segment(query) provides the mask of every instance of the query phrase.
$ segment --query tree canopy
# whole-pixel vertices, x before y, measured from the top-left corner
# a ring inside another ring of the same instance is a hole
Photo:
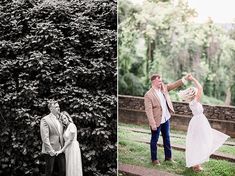
[[[234,35],[235,29],[233,24],[216,24],[210,19],[205,23],[194,23],[193,18],[198,14],[195,10],[190,8],[185,1],[181,1],[176,5],[169,1],[144,1],[141,6],[126,1],[120,0],[118,10],[119,18],[119,47],[118,52],[119,58],[118,62],[119,80],[119,94],[126,94],[143,96],[145,92],[149,87],[149,76],[152,72],[161,74],[165,82],[171,82],[181,78],[185,73],[190,72],[202,83],[204,90],[204,94],[206,98],[203,99],[204,103],[235,105],[235,41]]]

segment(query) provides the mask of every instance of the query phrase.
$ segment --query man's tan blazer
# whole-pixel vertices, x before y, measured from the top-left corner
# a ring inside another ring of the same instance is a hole
[[[51,112],[50,114],[42,118],[40,122],[40,131],[42,142],[42,153],[49,154],[54,151],[59,151],[63,146],[63,126],[60,121],[60,130],[58,127],[55,118]]]
[[[161,123],[162,115],[162,108],[160,102],[160,100],[155,91],[152,87],[145,95],[144,98],[145,110],[149,123],[149,124],[153,130],[153,127],[159,127]],[[170,99],[169,92],[170,91],[183,85],[183,84],[182,80],[177,80],[176,82],[165,85],[163,85],[163,87],[161,91],[163,94],[166,100],[169,112],[172,113],[174,113],[174,109],[172,103]]]

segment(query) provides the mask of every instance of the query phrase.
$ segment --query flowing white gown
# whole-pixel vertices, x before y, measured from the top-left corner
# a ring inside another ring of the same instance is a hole
[[[229,136],[214,129],[212,129],[207,119],[203,113],[203,108],[201,104],[202,103],[200,103],[194,99],[194,100],[189,103],[189,106],[192,111],[193,115],[193,116],[189,123],[186,139],[186,167],[191,167],[200,164],[209,160],[210,155],[216,151],[219,147],[223,145],[223,143],[227,140]]]
[[[66,176],[82,176],[82,165],[81,154],[79,144],[77,140],[77,130],[76,126],[72,123],[70,123],[67,128],[63,135],[65,142],[71,139],[71,133],[75,133],[75,137],[73,139],[72,143],[65,149],[66,165]]]

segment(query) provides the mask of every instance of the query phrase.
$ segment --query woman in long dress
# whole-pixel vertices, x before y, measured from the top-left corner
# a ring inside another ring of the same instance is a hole
[[[189,78],[189,80],[193,81],[196,87],[191,87],[185,90],[179,92],[179,95],[183,101],[189,102],[189,106],[192,111],[193,116],[189,123],[186,139],[186,167],[192,167],[195,172],[198,172],[203,170],[200,164],[209,160],[210,155],[216,151],[228,138],[229,136],[214,129],[212,129],[207,119],[203,113],[203,108],[201,103],[199,102],[203,92],[203,89],[199,82],[191,75]]]
[[[65,130],[63,135],[65,143],[65,144],[61,150],[57,152],[58,154],[64,152],[65,152],[66,162],[66,176],[82,176],[82,165],[81,154],[80,150],[79,143],[77,140],[77,129],[70,116],[67,112],[63,111],[62,113],[61,111],[61,120],[65,127]]]

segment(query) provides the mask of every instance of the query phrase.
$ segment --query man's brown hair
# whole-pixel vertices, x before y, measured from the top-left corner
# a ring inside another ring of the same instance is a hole
[[[152,74],[150,78],[151,81],[156,80],[154,79],[159,78],[162,77],[158,74]]]

